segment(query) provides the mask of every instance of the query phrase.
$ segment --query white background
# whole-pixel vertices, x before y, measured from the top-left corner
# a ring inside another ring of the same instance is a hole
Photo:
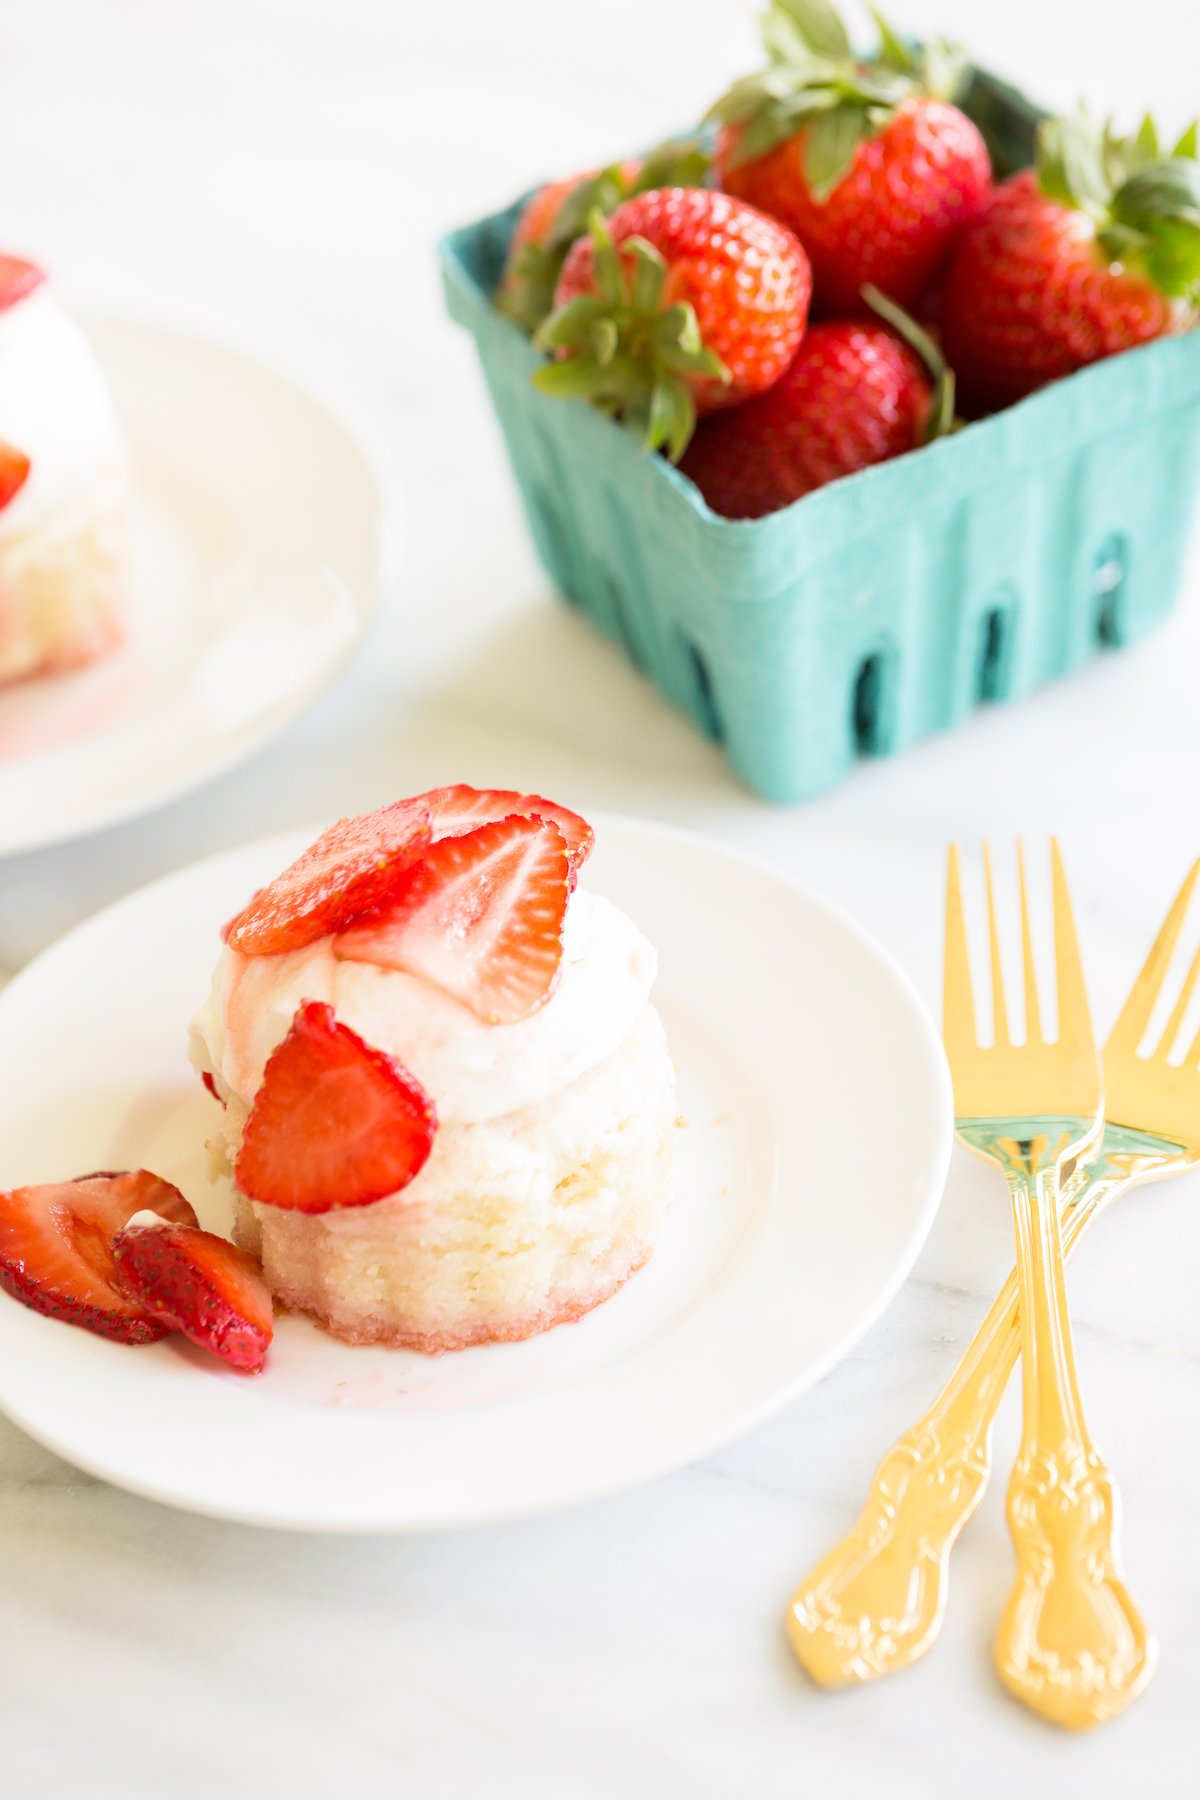
[[[539,787],[582,807],[612,806],[692,825],[771,857],[839,899],[890,946],[935,1002],[942,856],[947,838],[1062,833],[1103,1025],[1200,838],[1200,586],[1157,639],[1021,706],[982,713],[956,736],[862,771],[838,793],[798,811],[770,809],[736,787],[719,758],[581,623],[553,604],[527,544],[469,343],[442,318],[432,239],[538,180],[602,159],[687,121],[754,56],[750,9],[716,0],[474,0],[418,5],[412,0],[7,0],[0,19],[0,241],[49,264],[70,294],[224,329],[312,370],[355,402],[387,448],[402,556],[369,648],[308,717],[246,767],[167,811],[81,844],[0,865],[0,968],[10,971],[95,907],[196,856],[292,823],[367,806],[443,779]],[[145,1795],[396,1793],[639,1800],[801,1792],[999,1797],[1039,1780],[1060,1795],[1193,1794],[1200,1599],[1200,1332],[1197,1327],[1200,1179],[1138,1195],[1103,1227],[1071,1275],[1080,1360],[1094,1428],[1126,1495],[1126,1563],[1163,1648],[1160,1675],[1134,1712],[1090,1740],[1065,1740],[1025,1716],[996,1687],[987,1649],[1012,1570],[998,1484],[960,1550],[944,1642],[918,1672],[867,1692],[832,1697],[811,1691],[787,1657],[779,1617],[794,1580],[850,1521],[878,1452],[929,1402],[1010,1260],[1006,1201],[987,1171],[956,1161],[942,1213],[913,1281],[863,1346],[820,1390],[702,1466],[633,1495],[537,1523],[426,1541],[348,1542],[282,1537],[184,1518],[90,1482],[0,1422],[0,1659],[6,1796]],[[1150,99],[1173,126],[1200,102],[1200,30],[1191,1],[1145,0],[1131,13],[1084,2],[909,5],[901,24],[941,24],[1038,96],[1069,104],[1083,91],[1130,123]],[[997,1468],[1006,1470],[1016,1436],[1011,1403],[998,1431]]]

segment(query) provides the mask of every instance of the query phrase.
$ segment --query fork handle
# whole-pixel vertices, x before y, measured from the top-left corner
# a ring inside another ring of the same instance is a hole
[[[861,1683],[912,1665],[934,1644],[944,1616],[951,1549],[980,1502],[989,1477],[992,1421],[1021,1349],[1018,1273],[1014,1268],[943,1391],[925,1416],[899,1438],[877,1468],[865,1504],[854,1526],[807,1575],[793,1596],[786,1622],[793,1651],[812,1679],[831,1688]],[[1069,1255],[1101,1210],[1127,1183],[1123,1180],[1092,1183],[1063,1216],[1063,1251]]]
[[[1020,1699],[1054,1723],[1078,1730],[1115,1716],[1141,1691],[1153,1672],[1154,1643],[1123,1581],[1117,1544],[1118,1496],[1111,1475],[1089,1436],[1079,1394],[1067,1300],[1056,1181],[1053,1175],[1011,1179],[1018,1258],[1024,1413],[1022,1438],[1008,1493],[1008,1518],[1017,1558],[1017,1577],[996,1639],[996,1661],[1002,1679]]]

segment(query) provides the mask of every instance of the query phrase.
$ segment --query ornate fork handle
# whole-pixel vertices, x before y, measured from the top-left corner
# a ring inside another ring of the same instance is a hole
[[[797,1657],[813,1679],[831,1688],[868,1680],[910,1666],[930,1648],[940,1629],[946,1602],[950,1554],[955,1541],[978,1507],[989,1478],[991,1424],[1020,1352],[1019,1284],[1014,1268],[947,1385],[927,1414],[897,1441],[876,1470],[864,1507],[851,1531],[821,1560],[795,1591],[788,1616],[789,1639]],[[1126,1185],[1124,1176],[1092,1182],[1064,1216],[1063,1253],[1070,1254],[1102,1207]]]
[[[1067,1307],[1063,1252],[1054,1179],[1011,1180],[1018,1251],[1024,1398],[1023,1439],[1008,1492],[1008,1516],[1017,1556],[1017,1578],[996,1639],[996,1661],[1003,1680],[1026,1703],[1063,1727],[1083,1729],[1112,1717],[1140,1693],[1153,1671],[1154,1645],[1122,1579],[1117,1544],[1118,1498],[1111,1476],[1088,1434],[1078,1389]]]

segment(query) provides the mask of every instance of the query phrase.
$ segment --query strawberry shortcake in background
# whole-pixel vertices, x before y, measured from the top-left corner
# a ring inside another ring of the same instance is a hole
[[[104,654],[120,640],[125,596],[129,464],[121,432],[103,374],[82,332],[57,300],[43,272],[31,262],[0,254],[0,683],[81,666]]]

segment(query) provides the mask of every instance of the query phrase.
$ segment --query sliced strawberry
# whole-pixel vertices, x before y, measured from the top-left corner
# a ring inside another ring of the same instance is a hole
[[[119,1278],[131,1297],[165,1330],[178,1330],[243,1373],[260,1373],[273,1332],[273,1301],[256,1264],[247,1254],[219,1236],[188,1226],[136,1217],[115,1236],[112,1247]]]
[[[0,1286],[35,1310],[126,1343],[148,1343],[164,1335],[166,1329],[128,1296],[119,1283],[110,1241],[136,1211],[149,1209],[178,1224],[196,1225],[196,1214],[177,1188],[146,1170],[96,1173],[70,1181],[36,1185],[0,1192]]]
[[[412,875],[401,897],[390,909],[340,935],[333,944],[336,956],[416,973],[455,995],[490,1023],[510,1023],[528,1016],[549,998],[560,972],[570,867],[565,839],[557,824],[537,818],[513,816],[435,843]]]
[[[226,1105],[217,1088],[214,1077],[211,1072],[204,1070],[201,1075],[202,1083],[211,1096],[222,1106]]]
[[[312,1214],[374,1202],[407,1186],[430,1154],[437,1127],[435,1106],[414,1078],[394,1059],[365,1043],[323,1003],[305,1001],[298,1010],[287,1035],[270,1056],[247,1123],[236,1165],[237,1185],[251,1200]]]
[[[36,265],[24,259],[0,254],[0,311],[7,309],[28,295],[46,280],[45,272]]]
[[[31,465],[29,457],[23,452],[5,443],[0,440],[0,510],[4,509],[21,489],[28,477]]]
[[[423,800],[405,800],[335,824],[279,876],[256,893],[245,908],[225,927],[225,942],[245,955],[275,954],[301,948],[347,926],[360,915],[391,902],[406,874],[431,842],[431,812]]]
[[[511,790],[481,790],[461,784],[431,791],[419,797],[433,812],[433,840],[460,835],[484,823],[498,822],[513,815],[539,819],[557,826],[565,840],[571,868],[571,885],[573,889],[580,868],[591,853],[594,843],[594,832],[584,819],[574,812],[540,796]]]

